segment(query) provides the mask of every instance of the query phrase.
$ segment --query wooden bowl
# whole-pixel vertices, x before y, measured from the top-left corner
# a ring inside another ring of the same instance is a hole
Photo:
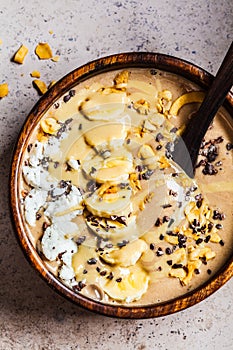
[[[165,302],[152,305],[131,307],[131,306],[108,305],[95,301],[73,291],[60,282],[46,267],[42,260],[30,241],[20,214],[19,203],[19,167],[22,156],[27,146],[27,142],[35,126],[48,108],[60,97],[78,83],[98,74],[104,72],[117,69],[137,67],[146,68],[153,68],[171,72],[182,76],[197,84],[202,88],[207,89],[214,77],[199,67],[186,61],[171,56],[154,53],[122,53],[95,60],[80,67],[68,74],[53,86],[38,102],[34,107],[27,118],[18,138],[13,157],[12,163],[10,183],[10,200],[13,222],[14,222],[16,235],[25,255],[29,262],[47,283],[51,287],[60,294],[76,304],[87,309],[104,315],[122,318],[149,318],[167,315],[189,307],[201,301],[213,293],[232,277],[233,263],[233,255],[224,265],[220,267],[219,271],[206,282],[198,288],[182,296]],[[229,92],[224,106],[233,117],[233,96]]]

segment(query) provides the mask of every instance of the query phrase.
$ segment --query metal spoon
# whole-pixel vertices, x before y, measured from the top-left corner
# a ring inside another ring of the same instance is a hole
[[[227,94],[233,85],[233,41],[221,65],[211,86],[207,92],[201,105],[195,116],[191,119],[181,137],[175,145],[172,154],[173,160],[180,165],[183,169],[190,177],[194,177],[196,163],[201,143],[207,130],[219,108],[223,103]]]

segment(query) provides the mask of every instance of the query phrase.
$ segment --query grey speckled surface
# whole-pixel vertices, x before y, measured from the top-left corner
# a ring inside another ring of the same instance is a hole
[[[34,69],[40,70],[42,79],[48,83],[52,80],[56,80],[79,65],[97,57],[122,51],[155,51],[175,55],[196,63],[214,74],[232,39],[233,23],[233,2],[228,0],[179,0],[173,1],[153,0],[133,1],[57,0],[53,1],[43,0],[0,0],[0,38],[3,42],[0,46],[0,82],[9,82],[10,95],[0,101],[0,271],[1,275],[0,298],[0,349],[45,349],[100,349],[105,350],[120,349],[177,349],[206,350],[222,349],[229,350],[233,348],[233,333],[232,280],[206,300],[191,308],[176,314],[162,318],[147,320],[118,320],[96,315],[82,310],[55,294],[35,273],[26,261],[17,243],[11,226],[7,201],[10,157],[14,143],[27,114],[38,99],[38,95],[31,84],[32,79],[29,73]],[[40,41],[48,41],[54,52],[61,55],[59,63],[49,61],[39,61],[34,54],[34,47]],[[23,65],[18,65],[9,61],[22,42],[30,49]],[[54,34],[49,34],[49,30],[53,30]]]

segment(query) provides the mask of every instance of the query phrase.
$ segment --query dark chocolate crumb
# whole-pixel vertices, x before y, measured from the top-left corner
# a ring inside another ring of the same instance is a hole
[[[80,245],[85,241],[86,237],[87,236],[81,236],[79,237],[78,237],[76,241],[75,241],[77,245]]]
[[[110,272],[110,273],[107,277],[107,279],[112,280],[113,278],[114,277],[112,272]]]
[[[165,250],[165,252],[167,255],[171,255],[172,253],[172,252],[171,248],[167,247]]]
[[[157,73],[157,71],[155,69],[151,69],[150,72],[151,75],[156,75]]]
[[[43,233],[44,231],[45,233],[45,231],[49,225],[47,222],[44,222],[42,226]]]
[[[156,254],[158,257],[163,255],[164,254],[162,249],[160,246],[156,252]]]
[[[203,170],[202,171],[204,175],[215,175],[218,171],[219,170],[215,169],[213,165],[209,163],[206,163],[206,164]]]
[[[142,179],[145,180],[149,180],[152,174],[153,174],[153,170],[148,170],[142,174]]]
[[[204,240],[205,243],[208,243],[210,240],[211,236],[209,235],[208,234]]]
[[[214,140],[214,143],[218,144],[223,142],[224,140],[225,139],[221,136],[218,137],[218,138]]]
[[[96,168],[92,166],[90,173],[90,175],[91,175],[96,172]]]
[[[175,221],[173,218],[171,218],[168,225],[168,229]]]
[[[233,149],[233,144],[231,143],[227,143],[226,145],[226,149],[229,151]]]
[[[40,213],[36,213],[36,220],[39,220],[42,216]]]
[[[169,190],[169,195],[176,197],[177,196],[177,192],[175,192],[171,190]]]
[[[207,273],[210,275],[212,273],[211,269],[207,269]]]
[[[158,217],[155,223],[155,226],[158,227],[162,224],[162,220],[159,218]]]
[[[222,240],[220,240],[219,243],[221,246],[224,246],[224,241]]]
[[[30,154],[31,148],[32,150],[33,145],[31,142],[27,147],[28,154],[29,152]]]
[[[122,278],[120,277],[116,279],[116,282],[121,282],[122,280]]]
[[[171,221],[170,220],[170,218],[168,216],[164,216],[163,219],[163,223]]]
[[[159,142],[165,137],[160,133],[159,132],[156,136],[155,140],[158,142]]]
[[[222,224],[216,224],[216,228],[218,229],[222,229],[223,228]]]
[[[198,245],[202,243],[203,241],[203,239],[202,238],[198,238],[196,241],[197,246]]]
[[[173,260],[167,260],[167,264],[170,266],[171,266],[173,262],[171,261]]]
[[[217,210],[214,210],[213,215],[213,219],[216,220],[220,220],[221,221],[225,219],[225,214],[221,213]]]
[[[91,259],[87,260],[87,262],[89,265],[93,265],[97,263],[97,259],[95,258],[89,258]]]
[[[70,99],[72,97],[68,94],[69,95],[65,95],[63,98],[63,100],[66,104]]]
[[[129,242],[128,240],[123,240],[122,242],[118,242],[117,245],[117,246],[121,248],[122,247],[126,246]]]
[[[71,96],[72,98],[75,94],[75,90],[73,89],[69,91],[70,98]]]
[[[101,276],[105,276],[107,273],[107,271],[105,270],[101,271],[100,274]]]
[[[173,270],[174,269],[183,268],[183,265],[181,264],[176,263],[172,265]]]
[[[105,247],[108,248],[112,248],[113,246],[113,244],[112,243],[108,243],[108,245],[107,243]]]
[[[219,161],[215,163],[215,167],[216,166],[218,167],[222,165],[222,161]]]
[[[170,204],[166,204],[162,205],[162,209],[163,207],[164,209],[172,207],[172,205]]]
[[[179,130],[178,129],[177,127],[173,127],[170,131],[170,133],[175,133]]]
[[[150,249],[153,250],[155,249],[155,244],[153,243],[150,244]]]

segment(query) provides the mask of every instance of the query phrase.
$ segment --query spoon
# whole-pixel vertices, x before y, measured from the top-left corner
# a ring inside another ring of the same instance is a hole
[[[187,174],[192,178],[194,177],[196,163],[201,143],[207,130],[218,110],[223,103],[227,95],[233,84],[233,41],[209,89],[206,94],[204,99],[199,109],[193,118],[188,123],[182,136],[175,145],[172,154],[173,160],[180,165]]]

